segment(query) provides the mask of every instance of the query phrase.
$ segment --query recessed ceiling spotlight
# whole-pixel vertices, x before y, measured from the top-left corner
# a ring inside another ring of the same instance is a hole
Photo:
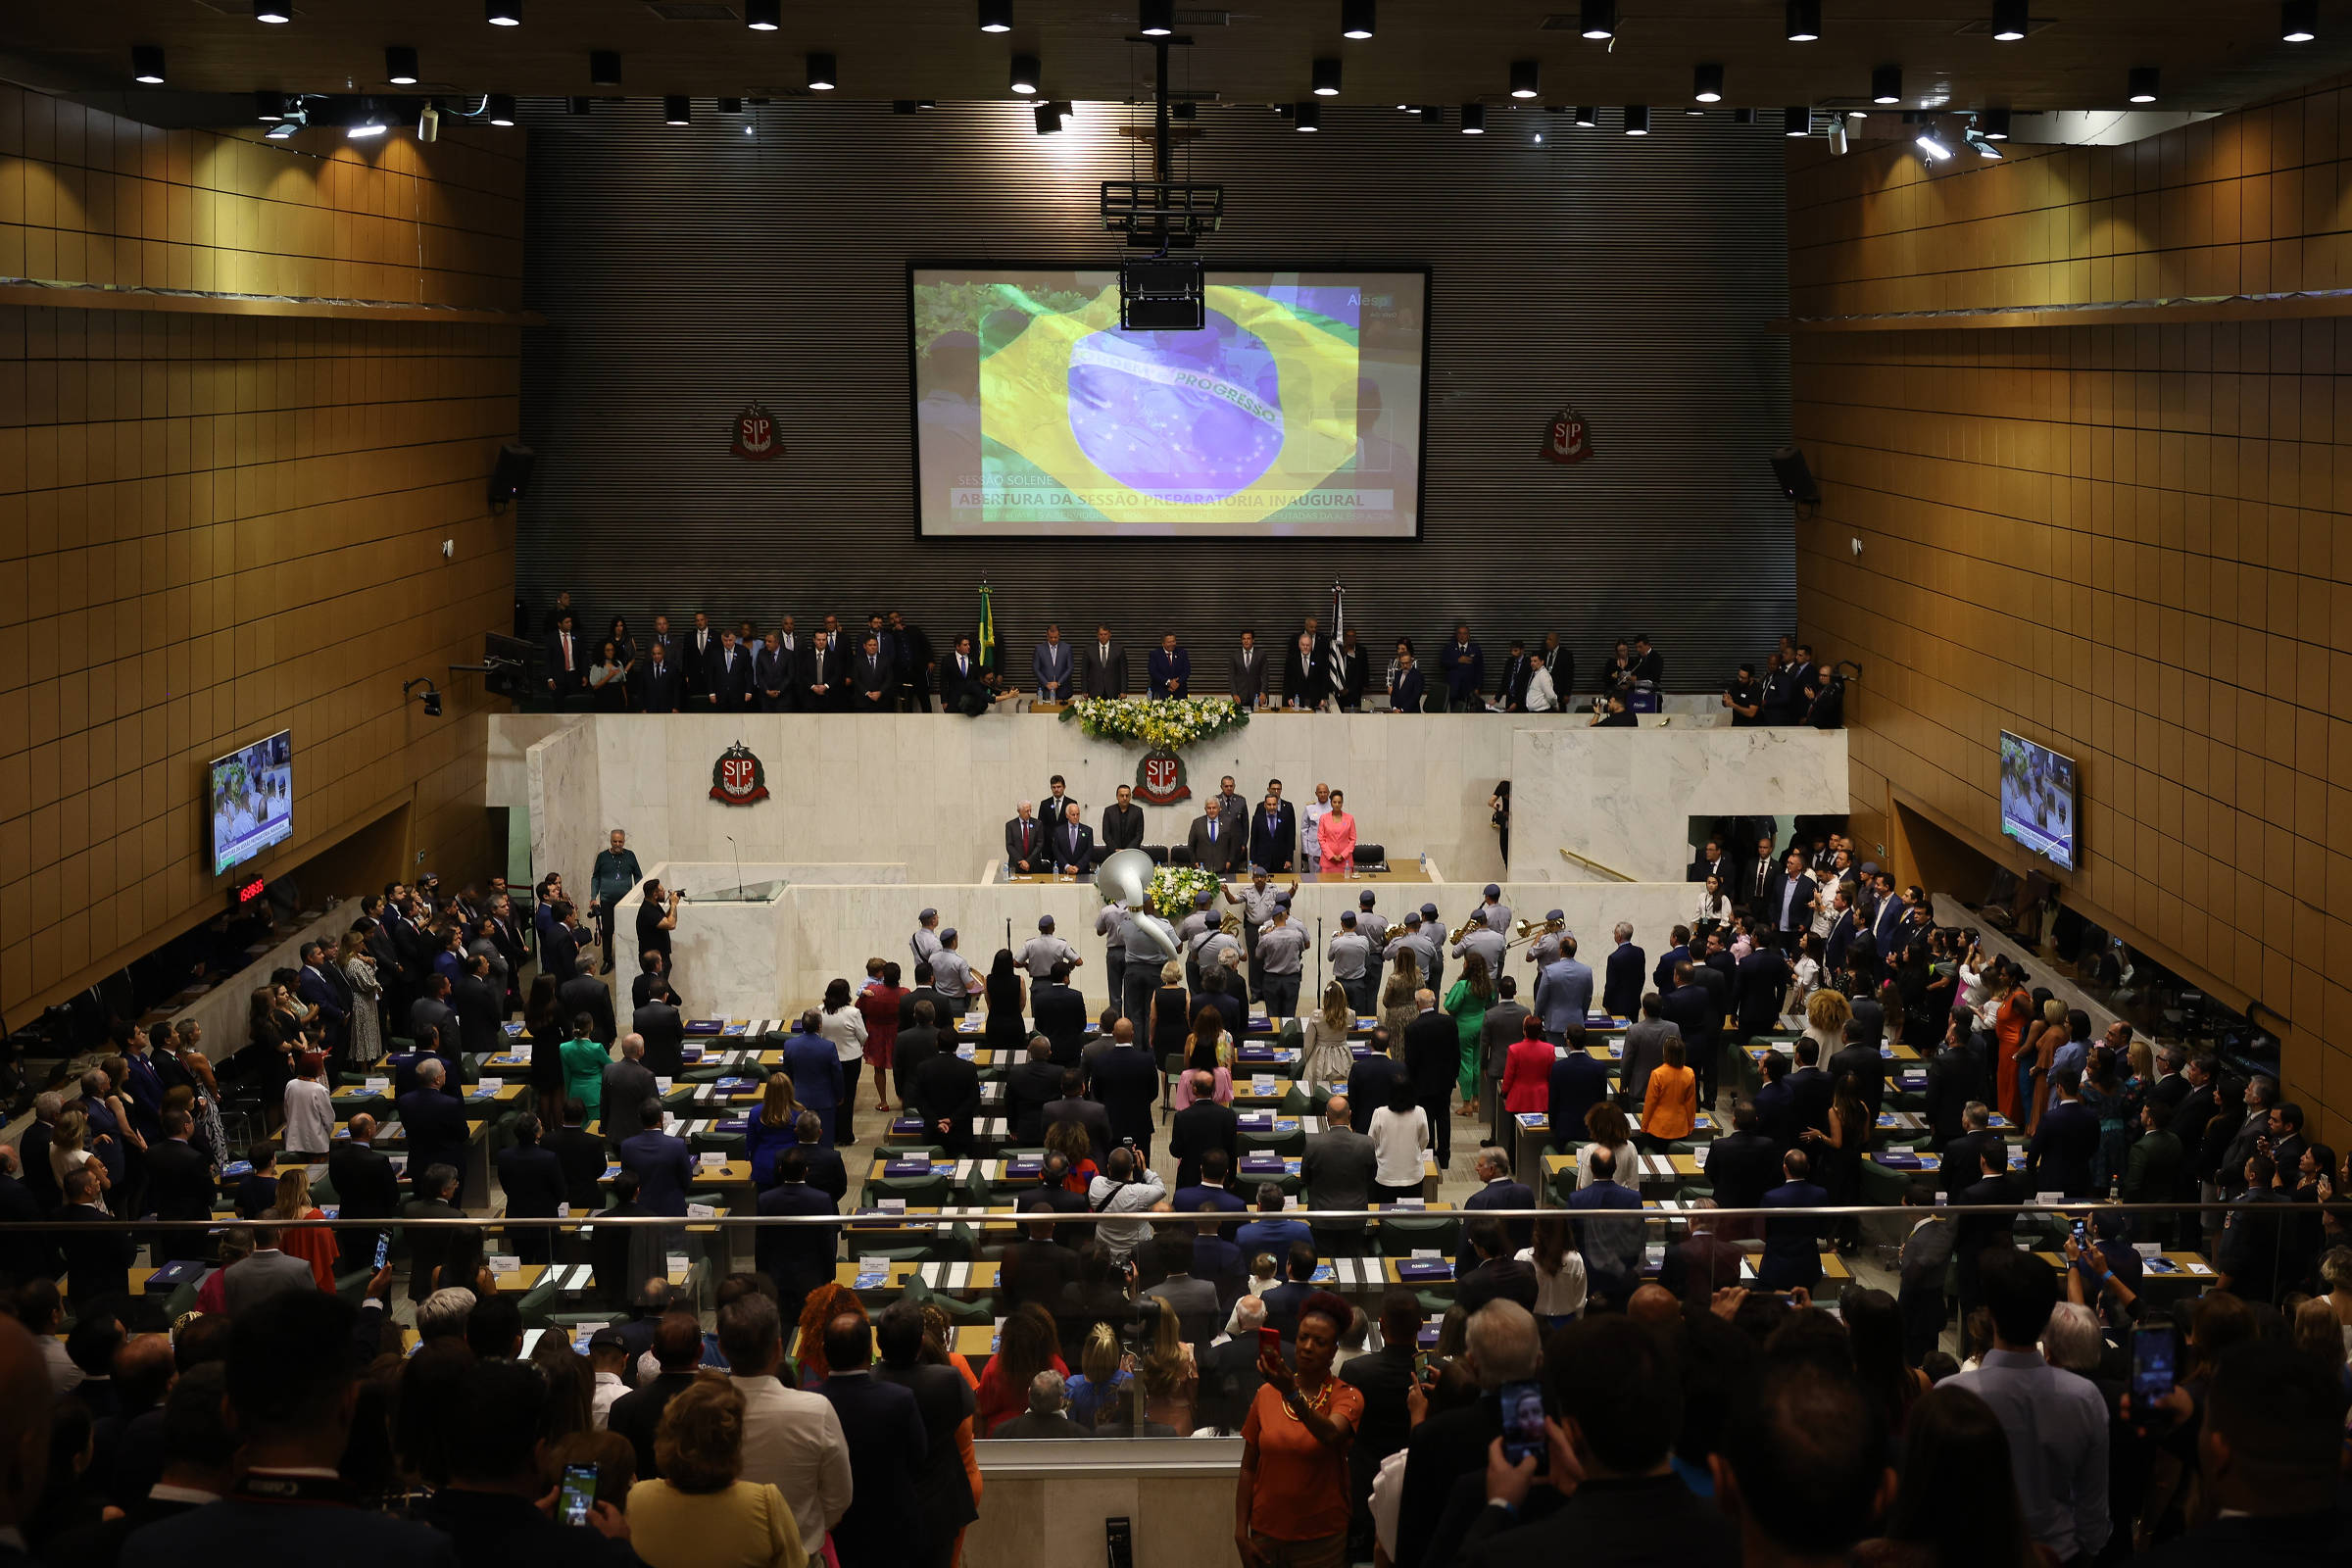
[[[1871,95],[1873,103],[1881,105],[1894,105],[1901,101],[1902,94],[1900,66],[1895,65],[1884,65],[1874,68],[1872,74]]]
[[[487,21],[490,24],[502,26],[517,26],[521,24],[521,0],[485,0]]]
[[[1508,75],[1508,88],[1510,96],[1516,99],[1532,99],[1540,96],[1540,62],[1532,59],[1511,61]]]
[[[1789,42],[1817,42],[1821,36],[1821,16],[1819,0],[1788,0],[1785,13],[1785,35]]]
[[[1174,28],[1174,0],[1140,0],[1139,13],[1139,32],[1148,37],[1163,37],[1172,35]]]
[[[254,0],[254,14],[257,21],[265,24],[283,24],[291,21],[291,6],[288,0]]]
[[[1010,91],[1022,95],[1033,95],[1039,90],[1040,65],[1039,58],[1033,54],[1016,54],[1011,57],[1009,75]]]
[[[992,33],[1003,33],[1010,30],[1012,24],[1012,11],[1011,0],[978,0],[978,24],[981,31]]]
[[[780,0],[746,0],[744,14],[746,25],[750,30],[776,31],[780,26]]]
[[[1374,36],[1376,16],[1375,0],[1343,0],[1341,31],[1344,37],[1353,40],[1365,40]]]
[[[2011,42],[2023,40],[2030,30],[2030,22],[2028,0],[1994,0],[1991,27],[1991,35],[1996,41]]]
[[[387,46],[385,53],[387,81],[396,85],[414,85],[419,78],[418,52],[412,46]]]
[[[2290,43],[2304,43],[2316,40],[2317,0],[2283,0],[2281,7],[2280,36],[2282,41]]]
[[[1723,96],[1724,78],[1724,67],[1718,63],[1702,63],[1693,69],[1693,98],[1700,104],[1712,104],[1720,102]]]
[[[161,46],[148,44],[131,45],[130,53],[134,80],[144,84],[159,85],[165,82],[165,51]]]
[[[2157,101],[2160,76],[2158,67],[2136,67],[2130,70],[2128,77],[2128,99],[2134,104],[2147,104]]]

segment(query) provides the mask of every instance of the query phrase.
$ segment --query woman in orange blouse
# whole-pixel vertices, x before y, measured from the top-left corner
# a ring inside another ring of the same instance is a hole
[[[1242,1429],[1245,1445],[1237,1489],[1236,1542],[1244,1568],[1345,1568],[1350,1506],[1348,1452],[1365,1405],[1361,1392],[1334,1376],[1331,1368],[1340,1336],[1353,1311],[1339,1296],[1318,1290],[1301,1303],[1296,1343],[1296,1372],[1274,1352],[1261,1349],[1258,1365],[1263,1380]]]
[[[1543,1038],[1542,1018],[1532,1015],[1523,1024],[1523,1037],[1511,1045],[1506,1057],[1501,1089],[1505,1110],[1514,1116],[1523,1112],[1545,1112],[1549,1102],[1549,1074],[1555,1058],[1552,1046]]]
[[[1643,1147],[1664,1154],[1673,1141],[1690,1138],[1695,1127],[1697,1108],[1694,1071],[1686,1065],[1687,1049],[1680,1037],[1667,1039],[1663,1048],[1663,1064],[1652,1070],[1648,1079],[1640,1122]]]

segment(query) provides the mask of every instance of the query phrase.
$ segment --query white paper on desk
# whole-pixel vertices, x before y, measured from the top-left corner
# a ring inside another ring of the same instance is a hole
[[[670,1093],[673,1086],[673,1081],[670,1077],[662,1076],[658,1076],[656,1081],[658,1092],[663,1095]]]
[[[488,1265],[494,1274],[501,1274],[518,1272],[521,1260],[516,1255],[491,1255],[487,1260]]]
[[[392,1081],[387,1077],[367,1077],[364,1082],[363,1088],[369,1092],[388,1092]]]
[[[690,1260],[687,1254],[674,1254],[665,1255],[665,1263],[667,1271],[674,1274],[686,1273],[690,1266]]]
[[[2160,1255],[2162,1249],[2162,1244],[2157,1242],[2134,1242],[2132,1246],[2136,1253],[2143,1258],[2152,1257]]]
[[[708,1204],[689,1202],[687,1206],[687,1216],[691,1219],[714,1219],[717,1215],[717,1210],[712,1206]]]
[[[698,1155],[698,1164],[705,1169],[723,1167],[726,1162],[724,1152],[711,1151],[703,1152]]]
[[[879,1200],[879,1206],[883,1212],[893,1214],[904,1214],[906,1207],[906,1200],[902,1198],[886,1198]]]
[[[558,1202],[556,1213],[556,1218],[564,1219],[568,1217],[570,1206],[567,1201]]]
[[[1438,1259],[1442,1254],[1439,1249],[1417,1249],[1412,1250],[1411,1256],[1415,1259]]]
[[[2040,1192],[2035,1195],[2034,1201],[2039,1204],[2052,1205],[2063,1203],[2066,1196],[2061,1192]]]
[[[1394,1206],[1399,1209],[1414,1210],[1422,1210],[1426,1208],[1426,1200],[1419,1198],[1396,1200]]]
[[[1426,1148],[1421,1152],[1420,1158],[1425,1164],[1435,1162],[1435,1148]]]

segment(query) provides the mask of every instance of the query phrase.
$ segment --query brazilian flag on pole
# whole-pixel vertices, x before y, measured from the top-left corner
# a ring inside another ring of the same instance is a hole
[[[979,588],[979,609],[975,642],[975,651],[979,667],[986,669],[993,667],[996,655],[997,641],[992,603],[992,589],[985,578]]]

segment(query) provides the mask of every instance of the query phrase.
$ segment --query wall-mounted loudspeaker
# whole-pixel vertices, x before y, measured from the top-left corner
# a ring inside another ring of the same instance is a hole
[[[488,501],[493,510],[498,510],[526,492],[535,462],[535,453],[527,447],[514,442],[503,446],[488,486]]]
[[[1802,452],[1792,446],[1775,450],[1770,460],[1776,478],[1788,499],[1795,505],[1818,506],[1822,498]]]

